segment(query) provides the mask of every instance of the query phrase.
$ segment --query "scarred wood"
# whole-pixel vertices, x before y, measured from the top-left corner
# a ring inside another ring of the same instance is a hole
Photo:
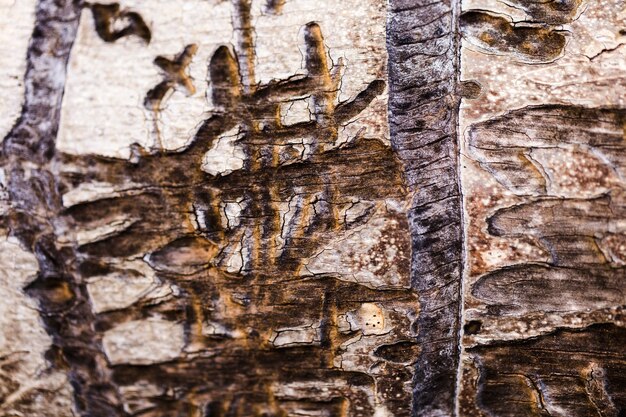
[[[4,82],[0,184],[1,256],[0,414],[38,416],[491,416],[621,416],[626,410],[624,330],[626,244],[624,188],[626,126],[624,0],[583,1],[469,0],[463,2],[288,0],[133,0],[0,2],[9,50],[1,46]]]
[[[413,195],[409,215],[413,252],[411,279],[412,286],[419,295],[420,313],[417,323],[419,341],[422,347],[416,366],[414,385],[414,414],[421,416],[442,416],[454,414],[458,364],[460,349],[459,343],[462,276],[462,225],[458,165],[457,111],[459,103],[457,92],[458,66],[458,3],[449,1],[435,3],[416,0],[399,0],[390,2],[390,20],[388,26],[388,46],[390,57],[390,93],[389,118],[393,146],[403,163],[408,185]]]

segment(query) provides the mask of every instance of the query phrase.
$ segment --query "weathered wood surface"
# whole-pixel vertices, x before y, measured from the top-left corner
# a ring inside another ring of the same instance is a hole
[[[390,2],[390,18],[388,26],[388,41],[390,65],[390,122],[393,146],[404,165],[407,184],[412,194],[408,217],[410,222],[413,248],[411,277],[412,285],[419,297],[420,311],[417,321],[420,354],[417,360],[414,384],[414,411],[420,415],[444,416],[454,414],[460,347],[459,337],[461,324],[462,236],[461,195],[458,169],[459,155],[457,131],[459,98],[456,91],[459,77],[458,56],[459,42],[458,19],[460,4],[453,1],[433,2],[417,0],[396,0]]]
[[[156,2],[67,5],[43,2],[38,5],[44,41],[32,40],[29,58],[31,68],[40,63],[39,53],[55,57],[42,64],[59,65],[61,73],[26,73],[26,80],[36,80],[26,95],[25,117],[3,142],[11,206],[7,218],[9,232],[38,257],[39,272],[26,289],[38,304],[51,343],[46,355],[48,368],[65,372],[73,390],[73,412],[83,416],[264,415],[410,415],[416,345],[414,324],[420,306],[410,284],[411,241],[406,214],[407,191],[400,161],[389,146],[386,118],[385,6],[377,1],[357,10],[344,5],[339,23],[355,25],[360,10],[372,19],[366,32],[358,38],[324,20],[324,3],[308,14],[305,1],[276,5],[238,1],[227,3],[198,2],[188,9]],[[277,52],[274,26],[282,21],[289,36]],[[70,408],[34,411],[40,414],[69,415]],[[54,51],[50,42],[66,40],[67,48]],[[41,97],[51,109],[31,108]],[[46,14],[58,15],[50,29]],[[212,20],[218,30],[202,28]],[[63,105],[52,99],[63,94]],[[45,116],[51,123],[37,124]]]
[[[472,96],[462,102],[461,111],[463,192],[466,224],[465,329],[459,414],[469,416],[619,416],[625,413],[623,368],[626,352],[623,338],[625,290],[624,167],[626,120],[624,85],[625,52],[623,32],[625,3],[621,1],[595,2],[534,2],[519,0],[503,3],[476,0],[463,4],[461,24],[464,43],[461,53],[461,80],[473,84]]]
[[[624,1],[490,1],[354,0],[108,1],[0,0],[0,24],[11,46],[0,46],[2,165],[0,284],[0,416],[61,416],[620,416],[626,414],[626,338],[624,327],[626,245],[624,185],[626,126]]]

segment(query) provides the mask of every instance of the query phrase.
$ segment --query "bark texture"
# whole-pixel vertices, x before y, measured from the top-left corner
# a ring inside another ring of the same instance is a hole
[[[539,2],[527,1],[318,0],[202,0],[0,1],[1,22],[15,42],[0,58],[8,79],[1,118],[2,226],[0,287],[6,295],[0,303],[0,416],[185,416],[202,417],[271,416],[486,416],[622,416],[626,411],[626,332],[624,323],[626,246],[624,183],[626,130],[624,0]]]
[[[458,63],[459,37],[457,20],[460,9],[459,3],[451,1],[435,2],[408,0],[390,1],[390,18],[388,30],[391,87],[390,91],[389,120],[394,148],[403,162],[408,186],[412,193],[411,205],[407,214],[411,225],[412,257],[411,283],[419,298],[420,312],[417,322],[419,344],[421,348],[416,364],[417,370],[414,381],[414,409],[420,416],[454,415],[460,347],[462,266],[462,235],[461,194],[458,168],[459,154],[457,128],[459,98],[457,91],[459,72]]]
[[[616,70],[624,67],[623,32],[624,2],[598,3],[577,1],[536,3],[518,0],[501,4],[477,1],[464,4],[460,20],[463,37],[461,77],[473,90],[461,106],[460,125],[464,135],[462,173],[466,219],[465,334],[459,409],[461,415],[536,416],[619,416],[625,413],[623,367],[626,354],[621,340],[623,331],[624,277],[623,181],[622,177],[625,133],[624,78]]]

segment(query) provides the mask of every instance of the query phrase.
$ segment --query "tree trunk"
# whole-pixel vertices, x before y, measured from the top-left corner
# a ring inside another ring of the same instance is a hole
[[[90,3],[77,0],[0,0],[0,25],[7,41],[0,49],[4,85],[0,121],[2,172],[0,286],[6,295],[0,303],[0,415],[108,417],[389,416],[624,416],[626,412],[626,326],[624,322],[626,263],[626,137],[624,0],[603,2],[512,0],[508,1],[334,0],[125,0]]]

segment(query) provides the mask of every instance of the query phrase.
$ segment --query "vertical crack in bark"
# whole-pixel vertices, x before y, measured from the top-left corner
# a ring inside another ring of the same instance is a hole
[[[457,26],[460,5],[458,1],[431,2],[418,0],[391,0],[388,36],[390,91],[389,116],[393,146],[404,163],[408,184],[414,196],[409,214],[413,244],[412,285],[419,297],[418,340],[422,347],[418,360],[414,383],[414,414],[421,416],[448,416],[456,414],[456,393],[460,352],[460,327],[462,299],[463,229],[459,176],[457,123],[459,100],[457,89],[459,74],[459,36]]]
[[[38,301],[42,319],[52,339],[52,346],[47,357],[56,367],[67,370],[74,391],[76,408],[82,416],[124,416],[118,393],[111,381],[106,359],[102,352],[100,339],[93,327],[94,318],[85,285],[75,271],[75,246],[58,241],[59,232],[69,226],[58,214],[62,210],[61,191],[57,183],[58,167],[54,160],[57,134],[68,59],[76,34],[81,7],[78,1],[65,1],[41,0],[37,7],[35,24],[27,55],[27,70],[25,76],[25,99],[21,116],[3,142],[2,163],[6,173],[11,206],[4,223],[10,231],[38,259],[39,271],[36,279],[26,290]]]

